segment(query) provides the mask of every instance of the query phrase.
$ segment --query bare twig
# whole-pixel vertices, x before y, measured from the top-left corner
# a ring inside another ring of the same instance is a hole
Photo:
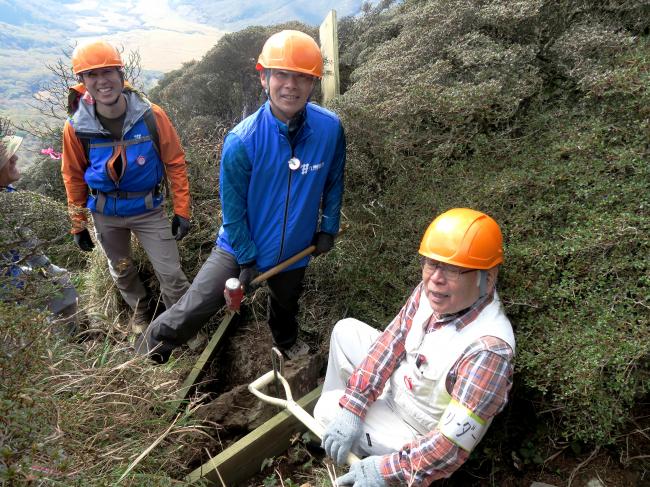
[[[553,460],[565,451],[568,447],[569,446],[565,446],[544,460],[543,463],[545,465]]]
[[[593,460],[597,455],[599,451],[600,447],[598,445],[592,452],[586,460],[582,462],[574,469],[569,477],[567,484],[567,487],[571,487],[571,485],[573,481],[579,470]]]
[[[179,418],[181,417],[182,413],[177,413],[176,417],[172,423],[163,434],[162,434],[146,449],[137,457],[135,461],[131,463],[127,469],[122,475],[118,481],[119,484],[126,476],[144,457],[148,455],[150,451],[154,449],[169,433],[175,425]]]

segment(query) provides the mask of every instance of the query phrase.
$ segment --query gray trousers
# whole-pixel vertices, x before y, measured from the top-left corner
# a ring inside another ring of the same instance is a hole
[[[181,298],[189,287],[189,283],[181,268],[177,244],[171,232],[171,225],[162,208],[162,206],[142,214],[128,217],[108,216],[98,213],[93,213],[93,218],[97,240],[107,256],[110,274],[125,301],[134,311],[139,302],[144,302],[147,297],[147,292],[139,276],[131,254],[131,233],[133,233],[145,251],[153,267],[159,283],[164,304],[168,308]]]
[[[186,293],[178,302],[153,321],[145,333],[146,344],[149,351],[155,347],[163,355],[184,344],[199,332],[203,326],[225,303],[224,293],[225,283],[230,277],[239,277],[240,267],[233,255],[222,249],[215,246]],[[287,348],[294,344],[298,335],[298,325],[296,318],[298,311],[298,301],[302,293],[305,267],[279,273],[271,277],[266,281],[269,288],[269,304],[268,321],[273,337],[274,343],[282,348]]]
[[[215,246],[206,261],[201,268],[186,293],[172,306],[154,320],[146,330],[145,337],[149,351],[158,345],[158,351],[164,354],[185,343],[195,335],[202,327],[225,303],[224,291],[226,282],[230,277],[239,277],[240,267],[233,255]]]

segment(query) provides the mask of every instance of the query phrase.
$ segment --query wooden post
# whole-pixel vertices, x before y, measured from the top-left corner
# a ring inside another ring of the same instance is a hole
[[[339,57],[336,10],[331,10],[325,18],[320,27],[319,34],[322,54],[324,62],[324,70],[323,77],[321,81],[322,99],[322,104],[326,106],[331,99],[340,94],[339,67]]]

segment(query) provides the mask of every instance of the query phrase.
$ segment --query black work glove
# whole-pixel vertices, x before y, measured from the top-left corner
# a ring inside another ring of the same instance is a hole
[[[177,241],[181,240],[188,234],[191,225],[189,220],[179,215],[174,215],[172,222],[172,233]]]
[[[240,269],[239,280],[244,289],[244,292],[247,294],[253,291],[258,285],[250,283],[260,274],[256,266],[256,262],[254,261],[248,263],[240,265]]]
[[[92,251],[94,248],[94,244],[87,229],[83,229],[82,231],[73,235],[75,244],[83,251],[88,252]]]
[[[320,255],[329,251],[333,248],[334,244],[334,236],[331,234],[323,232],[317,232],[314,237],[313,244],[316,248],[311,255],[315,257]]]

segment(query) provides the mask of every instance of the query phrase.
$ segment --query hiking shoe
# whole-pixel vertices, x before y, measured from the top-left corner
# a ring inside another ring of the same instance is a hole
[[[142,333],[146,330],[149,325],[151,321],[151,316],[148,308],[138,306],[134,312],[131,318],[131,329],[133,333]]]
[[[309,353],[309,345],[298,338],[295,343],[291,347],[287,348],[280,348],[281,351],[285,356],[288,360],[294,360]]]
[[[158,364],[165,364],[169,359],[172,351],[172,347],[167,346],[163,343],[160,343],[152,349],[151,348],[148,343],[145,334],[141,334],[136,339],[133,348],[137,355],[147,355],[150,359]]]

